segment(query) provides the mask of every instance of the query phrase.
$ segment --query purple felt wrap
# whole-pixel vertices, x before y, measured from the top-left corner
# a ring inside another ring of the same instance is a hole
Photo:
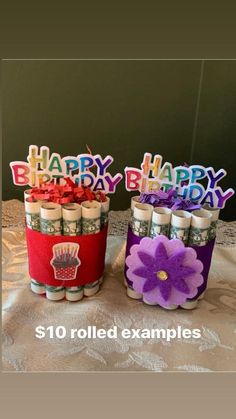
[[[207,286],[208,275],[209,273],[211,262],[212,254],[215,242],[215,238],[203,246],[188,246],[191,247],[195,250],[197,254],[197,258],[202,262],[204,267],[202,273],[204,280],[203,284],[199,287],[198,288],[198,292],[194,298],[193,297],[194,300],[200,296],[203,293]],[[130,255],[130,250],[133,245],[138,244],[139,244],[142,239],[142,237],[136,236],[132,231],[130,225],[128,228],[127,243],[126,250],[126,254],[125,258]],[[128,267],[125,263],[125,277],[129,286],[132,288],[132,283],[127,277],[127,271]]]

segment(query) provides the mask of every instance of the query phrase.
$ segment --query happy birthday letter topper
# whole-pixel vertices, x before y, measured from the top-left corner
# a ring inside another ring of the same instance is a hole
[[[75,157],[71,156],[62,157],[57,153],[50,154],[49,148],[45,146],[39,147],[32,144],[29,148],[29,154],[27,158],[28,162],[20,161],[15,161],[10,163],[14,184],[20,186],[40,187],[44,183],[52,182],[63,185],[66,183],[64,179],[69,177],[73,181],[79,186],[83,185],[90,188],[94,191],[101,191],[105,193],[115,193],[116,187],[123,177],[119,172],[114,176],[105,170],[113,163],[114,159],[109,155],[102,159],[101,155],[80,154]]]
[[[189,199],[202,205],[205,203],[212,207],[219,208],[224,208],[226,202],[235,192],[231,187],[224,192],[218,185],[219,181],[226,176],[227,172],[223,169],[218,170],[217,172],[211,167],[206,168],[200,165],[192,165],[188,167],[182,166],[173,167],[171,163],[166,162],[162,165],[162,156],[155,154],[153,159],[151,153],[145,153],[141,167],[141,169],[130,167],[125,167],[125,179],[126,189],[129,191],[147,192],[161,189],[167,192],[171,187],[176,190],[178,195],[184,199]],[[205,188],[199,181],[205,179],[207,180],[207,185]]]

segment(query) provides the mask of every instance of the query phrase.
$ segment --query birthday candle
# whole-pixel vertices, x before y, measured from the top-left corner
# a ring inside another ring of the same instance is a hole
[[[101,225],[101,203],[100,203],[96,201],[85,201],[81,203],[82,209],[82,234],[96,234],[100,231]],[[88,284],[84,286],[84,295],[87,296],[91,296],[95,294],[99,289],[99,280]]]
[[[134,204],[134,209],[132,221],[132,232],[136,235],[142,237],[148,236],[149,234],[153,209],[152,205],[139,203]]]
[[[177,210],[172,213],[171,220],[170,233],[169,235],[171,239],[176,238],[180,239],[181,240],[186,244],[187,244],[191,220],[191,213],[181,210]]]
[[[191,225],[189,234],[189,238],[188,245],[203,246],[208,242],[209,231],[211,223],[212,216],[210,212],[204,209],[200,209],[192,212]]]
[[[153,238],[160,234],[164,235],[168,237],[169,233],[169,229],[171,216],[171,209],[167,208],[159,207],[155,208],[154,208],[152,216],[151,228],[150,232],[150,236]]]
[[[62,222],[61,221],[62,210],[61,209],[61,205],[51,202],[41,204],[40,212],[40,216],[41,232],[45,234],[52,235],[60,235],[62,227],[61,226]],[[58,287],[46,285],[46,297],[51,300],[56,301],[63,299],[65,296],[65,288],[62,286],[58,286]]]
[[[36,231],[40,231],[40,211],[41,201],[33,200],[35,201],[30,201],[28,196],[25,199],[25,207],[26,223],[27,227],[31,229]],[[45,294],[46,290],[45,285],[39,282],[32,278],[31,279],[31,289],[34,293],[39,294]]]
[[[213,208],[207,205],[204,205],[203,208],[210,212],[212,216],[211,221],[210,227],[209,230],[208,239],[209,241],[215,238],[216,236],[216,229],[219,217],[220,211],[220,209],[218,208]]]
[[[62,205],[63,228],[63,235],[74,236],[81,234],[81,214],[82,212],[81,205],[74,203],[70,203]],[[68,301],[80,301],[83,297],[83,286],[74,286],[72,287],[65,287],[65,296]]]

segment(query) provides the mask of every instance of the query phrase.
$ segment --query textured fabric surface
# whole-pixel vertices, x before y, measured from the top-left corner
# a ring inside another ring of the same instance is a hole
[[[20,227],[3,229],[3,344],[2,351],[4,371],[191,371],[229,371],[236,370],[236,266],[236,245],[227,246],[215,245],[208,287],[204,299],[200,301],[198,308],[192,311],[166,311],[157,307],[148,306],[138,301],[129,299],[123,284],[124,275],[125,237],[108,236],[106,272],[101,290],[94,296],[73,304],[67,301],[53,302],[32,293],[29,287],[29,277],[27,271],[27,252],[24,230]],[[68,337],[62,340],[46,338],[41,340],[35,339],[35,329],[37,325],[50,326],[64,325],[68,331],[71,328],[85,328],[91,325],[107,329],[116,325],[119,333],[122,328],[176,328],[180,326],[191,329],[199,327],[202,335],[200,339],[181,339],[172,341],[149,339],[100,339],[72,340]]]

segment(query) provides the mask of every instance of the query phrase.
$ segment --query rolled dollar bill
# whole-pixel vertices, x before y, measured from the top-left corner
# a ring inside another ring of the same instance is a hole
[[[32,189],[26,189],[28,190],[24,190],[24,201],[27,201],[25,200],[31,196],[31,193]]]
[[[65,296],[65,288],[61,286],[56,287],[54,286],[46,285],[46,296],[49,300],[56,301],[62,300]]]
[[[134,207],[138,202],[139,204],[140,195],[136,195],[138,196],[133,196],[131,199],[131,217],[133,216],[134,208]]]
[[[158,235],[164,235],[168,237],[169,235],[170,222],[171,218],[171,213],[172,213],[171,209],[162,207],[156,207],[158,208],[154,208],[152,215],[151,227],[150,232],[150,237],[154,238]]]
[[[62,205],[51,202],[44,202],[46,203],[42,203],[40,210],[40,216],[41,232],[45,234],[52,235],[61,235],[62,229],[62,215],[61,206]]]
[[[134,206],[133,218],[132,219],[132,224],[131,226],[133,234],[138,235],[136,236],[144,237],[149,235],[153,209],[152,205],[139,203],[136,203]]]
[[[31,229],[36,231],[40,231],[40,211],[41,201],[34,200],[32,201],[31,197],[29,200],[30,192],[28,198],[26,195],[25,200],[25,207],[26,223],[27,227]],[[31,279],[31,289],[34,293],[39,294],[45,294],[46,290],[45,285],[39,282],[32,278]]]
[[[101,230],[107,224],[108,220],[108,216],[110,205],[110,198],[106,196],[106,201],[103,202],[99,202],[101,203]]]
[[[25,200],[25,207],[26,223],[29,228],[36,231],[40,231],[40,213],[41,201],[33,200],[30,198],[28,196]]]
[[[188,212],[183,210],[177,210],[172,213],[171,220],[170,231],[169,236],[171,239],[176,238],[182,240],[186,245],[188,241],[189,232],[191,221],[191,213]]]
[[[42,203],[40,210],[40,216],[41,232],[45,234],[52,235],[60,235],[62,231],[62,214],[61,205],[55,203],[49,202],[45,202],[47,203]],[[46,297],[50,300],[57,301],[63,299],[65,296],[65,290],[64,286],[57,286],[57,287],[46,285]]]
[[[82,233],[85,234],[95,234],[99,232],[101,227],[101,208],[102,210],[101,203],[100,203],[96,201],[85,201],[81,203],[82,209]],[[95,294],[99,289],[99,281],[94,281],[96,282],[91,282],[84,286],[84,295],[87,296],[91,296]]]
[[[191,225],[189,234],[189,238],[188,245],[202,246],[206,245],[208,241],[210,225],[211,223],[212,216],[210,212],[204,209],[200,209],[192,212]]]
[[[215,238],[216,236],[216,230],[219,217],[220,213],[220,209],[218,208],[213,208],[207,205],[204,205],[203,208],[210,212],[212,216],[211,223],[209,230],[208,239],[209,241]]]
[[[86,201],[82,202],[81,206],[82,208],[82,234],[95,234],[99,232],[101,227],[101,204],[94,200],[92,201]]]
[[[80,204],[74,203],[63,204],[62,208],[63,230],[63,235],[74,236],[81,234],[81,221],[82,209]],[[71,287],[65,287],[65,296],[68,301],[80,301],[83,297],[83,286],[73,286]]]
[[[69,301],[78,301],[82,299],[84,294],[83,287],[84,286],[75,286],[71,287],[66,287],[65,290],[66,299]]]
[[[97,293],[99,291],[100,283],[99,285],[99,280],[96,280],[98,281],[87,283],[89,284],[84,285],[84,291],[83,289],[84,295],[88,297],[93,295]]]
[[[63,235],[73,236],[80,235],[81,233],[81,218],[82,212],[81,205],[80,205],[76,203],[67,203],[62,206],[62,215],[63,231]]]
[[[101,230],[103,229],[108,222],[108,217],[110,206],[110,198],[106,196],[106,201],[102,202],[101,203]],[[99,277],[99,285],[102,284],[103,280],[103,275],[100,279]]]

